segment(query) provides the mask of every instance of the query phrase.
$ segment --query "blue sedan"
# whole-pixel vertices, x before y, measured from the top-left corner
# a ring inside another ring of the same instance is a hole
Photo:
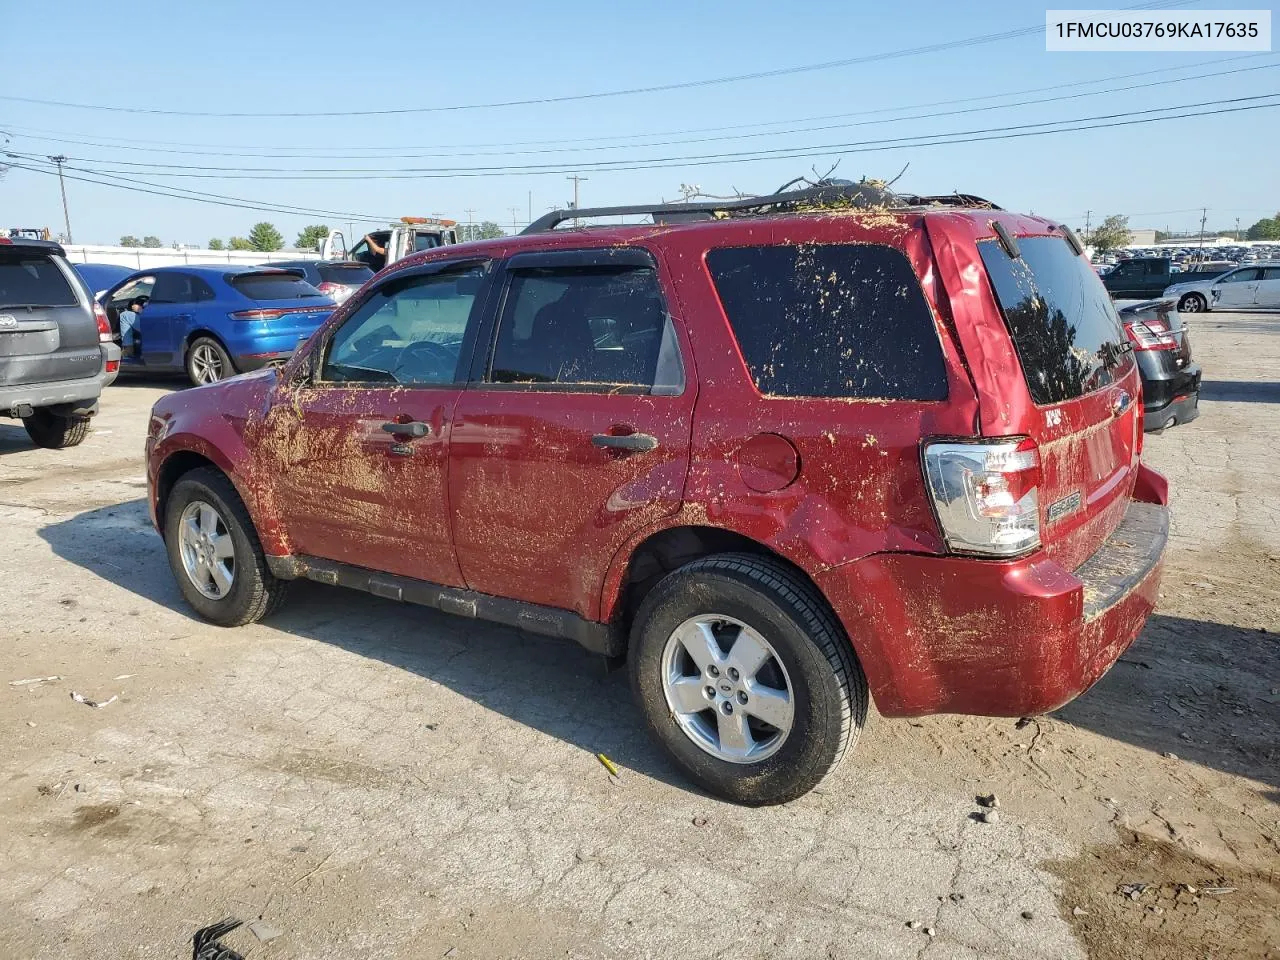
[[[242,372],[284,363],[301,339],[308,337],[331,314],[335,302],[293,272],[267,267],[211,265],[163,267],[136,272],[101,297],[112,327],[122,345],[122,370],[163,373],[185,372],[194,385],[211,383]]]

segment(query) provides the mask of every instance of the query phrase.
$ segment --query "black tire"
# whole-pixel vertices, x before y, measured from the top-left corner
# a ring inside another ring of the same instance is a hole
[[[236,370],[230,356],[221,344],[215,338],[202,336],[192,341],[188,346],[184,363],[187,375],[192,384],[198,386],[219,381],[236,374]]]
[[[37,446],[53,449],[60,449],[78,445],[87,437],[91,418],[87,416],[71,416],[56,414],[44,408],[38,408],[29,416],[23,418],[23,424],[30,438]]]
[[[1194,313],[1207,312],[1208,308],[1207,302],[1203,295],[1196,293],[1190,293],[1182,296],[1178,302],[1177,309],[1180,312]]]
[[[226,476],[213,468],[200,468],[183,475],[174,486],[166,501],[164,523],[166,546],[171,569],[185,599],[205,619],[222,626],[235,627],[258,621],[275,612],[286,599],[289,582],[277,578],[271,573],[251,519],[240,497]],[[232,539],[235,561],[235,576],[230,591],[219,600],[201,594],[186,572],[180,550],[178,525],[183,512],[190,503],[197,500],[206,502],[218,511]]]
[[[837,766],[865,724],[868,702],[867,683],[849,640],[823,598],[793,570],[774,560],[749,554],[720,554],[690,563],[667,575],[647,594],[632,625],[628,663],[634,692],[651,730],[686,775],[709,792],[734,802],[755,806],[784,803],[806,794]],[[676,722],[663,689],[662,655],[669,636],[691,617],[714,614],[735,618],[766,637],[791,680],[794,714],[790,731],[775,753],[757,762],[741,763],[718,758],[697,745]]]

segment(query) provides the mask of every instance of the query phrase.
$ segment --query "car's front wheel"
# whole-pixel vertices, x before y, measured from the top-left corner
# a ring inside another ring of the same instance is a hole
[[[1195,293],[1189,293],[1180,298],[1178,302],[1177,308],[1179,312],[1188,313],[1206,312],[1207,308],[1207,303],[1205,299],[1201,294]]]
[[[62,449],[80,444],[88,435],[91,418],[87,416],[65,415],[57,414],[45,408],[38,408],[33,411],[31,415],[23,418],[23,424],[30,438],[37,446],[53,449]]]
[[[171,490],[165,505],[165,540],[170,565],[184,598],[204,618],[222,626],[239,626],[259,620],[277,609],[284,599],[289,583],[272,576],[248,512],[230,481],[217,470],[202,468],[183,475]]]
[[[186,366],[188,377],[195,386],[217,382],[236,374],[231,358],[219,342],[209,337],[200,337],[191,343],[187,351]]]
[[[691,779],[717,796],[748,805],[780,804],[807,793],[837,765],[865,723],[868,687],[848,639],[822,598],[795,572],[775,560],[748,554],[722,554],[695,561],[669,574],[649,592],[639,610],[631,632],[629,659],[634,691],[654,735]]]

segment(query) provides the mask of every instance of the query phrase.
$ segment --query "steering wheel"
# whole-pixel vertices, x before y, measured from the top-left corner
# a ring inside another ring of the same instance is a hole
[[[410,382],[443,382],[451,379],[455,372],[458,356],[446,346],[432,341],[422,340],[413,342],[403,348],[392,372],[398,381],[403,382],[397,375],[402,368],[415,362],[422,364],[426,369],[415,373]]]

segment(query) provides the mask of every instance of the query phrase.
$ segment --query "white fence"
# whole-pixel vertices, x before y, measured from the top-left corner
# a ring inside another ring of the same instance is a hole
[[[64,246],[68,260],[75,263],[91,263],[114,264],[136,269],[147,269],[164,266],[194,264],[223,264],[254,265],[278,261],[318,259],[316,251],[279,251],[268,253],[249,251],[128,247],[72,244]]]

